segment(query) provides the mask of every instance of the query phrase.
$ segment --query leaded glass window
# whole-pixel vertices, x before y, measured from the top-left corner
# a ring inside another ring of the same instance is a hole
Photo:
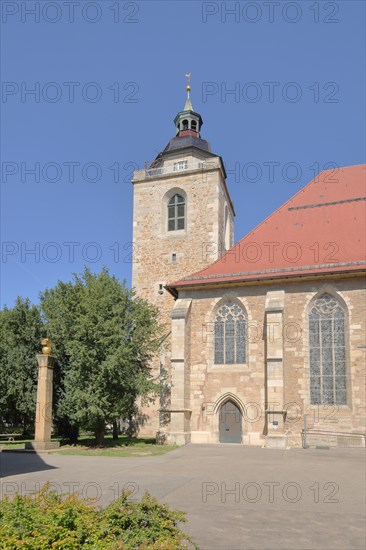
[[[185,228],[185,198],[178,194],[176,194],[168,201],[168,231],[180,230]]]
[[[346,404],[346,356],[345,333],[345,313],[335,298],[328,294],[324,294],[316,300],[309,314],[309,336],[310,358],[310,399],[312,404]]]
[[[227,301],[224,305],[219,308],[214,325],[214,360],[215,364],[239,364],[246,363],[246,354],[247,324],[243,309],[235,301]]]

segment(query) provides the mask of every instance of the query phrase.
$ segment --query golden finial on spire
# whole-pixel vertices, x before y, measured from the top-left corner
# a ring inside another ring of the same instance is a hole
[[[190,85],[191,73],[186,73],[185,76],[187,79],[187,84],[186,88],[187,92],[187,99],[185,104],[184,111],[188,111],[189,110],[193,111],[193,109],[190,98],[190,91],[191,89]]]
[[[186,89],[188,93],[188,95],[191,89],[190,85],[191,73],[186,73],[185,76],[187,79],[187,84]]]

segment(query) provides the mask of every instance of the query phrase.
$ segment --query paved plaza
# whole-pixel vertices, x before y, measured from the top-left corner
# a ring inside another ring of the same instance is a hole
[[[47,481],[54,483],[57,490],[64,493],[79,491],[87,499],[97,499],[98,504],[104,505],[114,499],[123,488],[129,488],[135,497],[141,497],[146,490],[172,507],[187,511],[188,522],[183,528],[202,549],[243,550],[301,549],[328,550],[365,549],[365,486],[364,449],[303,449],[280,450],[226,444],[222,445],[188,445],[162,456],[127,458],[68,456],[54,454],[0,453],[1,481],[1,495],[36,491]]]

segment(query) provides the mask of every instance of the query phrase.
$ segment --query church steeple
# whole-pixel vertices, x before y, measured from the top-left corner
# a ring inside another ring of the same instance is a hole
[[[177,114],[174,121],[176,128],[176,135],[179,137],[187,136],[188,135],[192,135],[196,137],[200,137],[200,130],[203,123],[202,118],[200,114],[194,111],[191,101],[190,97],[190,93],[191,89],[190,84],[191,72],[185,75],[188,81],[186,88],[187,93],[187,97],[184,109]]]

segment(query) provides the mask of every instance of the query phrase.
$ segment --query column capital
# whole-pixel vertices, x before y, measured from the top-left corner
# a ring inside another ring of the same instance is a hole
[[[265,309],[266,313],[271,312],[280,312],[284,310],[284,305],[285,293],[284,289],[279,291],[270,291],[266,293]]]
[[[183,298],[176,300],[171,314],[171,318],[174,319],[186,319],[190,310],[191,305],[192,301],[191,299],[181,299]]]
[[[37,354],[36,356],[39,368],[40,367],[44,367],[53,368],[56,357],[54,356],[49,355],[45,354]]]

